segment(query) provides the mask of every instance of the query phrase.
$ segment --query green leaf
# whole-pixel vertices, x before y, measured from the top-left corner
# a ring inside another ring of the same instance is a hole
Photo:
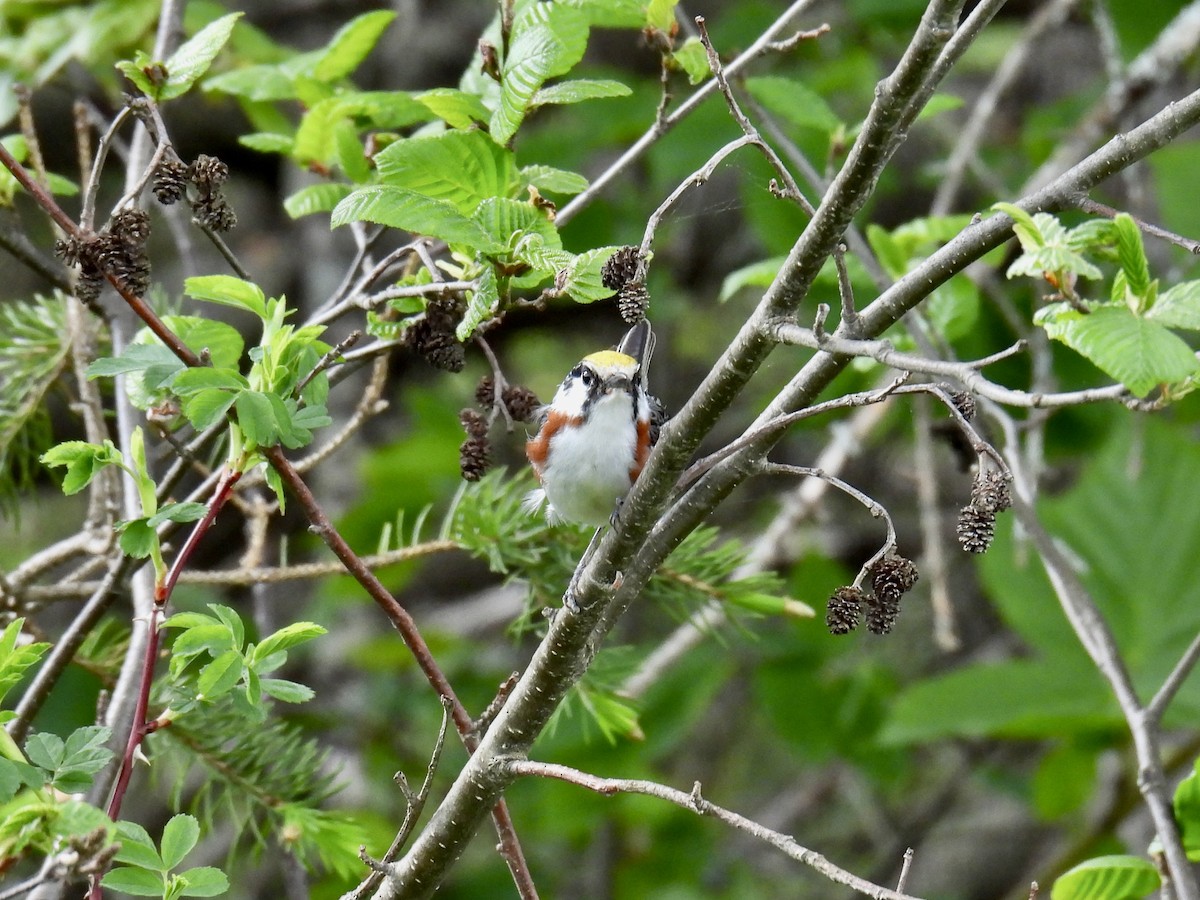
[[[392,185],[374,185],[355,190],[337,205],[331,216],[331,224],[335,227],[355,221],[368,221],[420,235],[442,239],[453,245],[464,245],[483,252],[494,252],[501,249],[479,225],[460,212],[450,203],[434,199],[414,191]]]
[[[536,235],[546,247],[555,250],[561,249],[561,239],[556,228],[544,212],[527,201],[496,197],[483,200],[473,217],[488,235],[492,245],[513,250],[518,247],[527,235]]]
[[[338,125],[349,120],[362,127],[393,130],[427,120],[431,114],[428,108],[402,92],[380,91],[376,92],[358,92],[326,98],[314,103],[301,120],[293,142],[292,153],[297,162],[304,164],[316,162],[325,165],[332,163],[336,157]]]
[[[589,27],[587,17],[578,11],[562,5],[536,3],[525,6],[515,17],[510,44],[501,69],[501,91],[499,103],[491,118],[490,133],[499,144],[507,144],[516,133],[536,93],[549,78],[566,73],[580,61],[586,48]]]
[[[724,303],[742,289],[747,287],[766,288],[774,281],[786,259],[785,257],[775,257],[746,265],[728,274],[723,281],[718,296],[718,302]]]
[[[65,742],[58,736],[52,733],[37,732],[31,735],[26,741],[25,752],[30,762],[48,771],[53,772],[62,764],[65,754]]]
[[[155,529],[150,526],[145,518],[141,518],[117,523],[117,528],[120,533],[119,542],[119,547],[126,556],[136,559],[143,559],[151,556],[158,544],[158,539]]]
[[[181,370],[170,381],[170,389],[181,398],[207,390],[241,391],[248,388],[248,382],[244,376],[232,369],[224,368],[194,367]]]
[[[644,26],[669,34],[675,23],[675,8],[680,0],[650,0],[644,4],[645,10]]]
[[[326,629],[319,625],[309,622],[297,622],[280,629],[262,640],[255,649],[253,656],[252,664],[259,662],[276,653],[285,652],[293,647],[311,640],[326,633]]]
[[[290,135],[285,134],[261,132],[243,135],[238,138],[238,143],[254,151],[265,153],[273,153],[291,155],[294,150],[294,138]]]
[[[207,867],[195,867],[181,872],[177,877],[186,882],[186,886],[182,892],[183,897],[207,897],[218,896],[228,892],[230,886],[226,874],[217,868]]]
[[[688,38],[680,47],[671,54],[671,59],[686,75],[691,85],[696,85],[706,80],[712,73],[706,50],[698,38],[693,36]]]
[[[1146,313],[1145,317],[1167,327],[1191,330],[1200,330],[1200,281],[1192,280],[1175,285],[1160,293],[1156,301]]]
[[[227,693],[234,688],[241,679],[244,669],[244,658],[238,650],[232,648],[222,653],[201,669],[197,684],[197,692],[207,700],[213,700]]]
[[[295,81],[277,65],[252,65],[219,74],[207,79],[203,87],[205,91],[212,91],[229,94],[251,101],[280,101],[292,99],[295,95]]]
[[[1125,307],[1109,306],[1097,308],[1087,315],[1063,311],[1058,305],[1041,310],[1035,320],[1044,327],[1050,336],[1070,346],[1139,397],[1145,397],[1158,386],[1177,384],[1200,372],[1200,366],[1192,350],[1183,340],[1161,325],[1136,315]]]
[[[237,369],[241,360],[245,342],[236,328],[219,320],[197,316],[168,315],[163,317],[164,322],[197,356],[207,352],[213,367],[220,369]],[[156,344],[159,340],[154,336],[153,340]]]
[[[747,79],[746,86],[752,95],[770,112],[797,127],[814,129],[826,133],[832,133],[843,125],[842,121],[822,97],[801,80],[777,76],[760,76]]]
[[[167,78],[165,85],[157,92],[157,99],[161,102],[184,94],[207,71],[218,54],[228,40],[237,21],[243,14],[237,11],[224,16],[210,23],[176,50],[166,62]]]
[[[1105,696],[1099,676],[1081,659],[1074,656],[1052,661],[1015,660],[1001,663],[972,666],[919,682],[902,692],[892,704],[880,739],[891,744],[921,743],[951,736],[976,737],[990,736],[1039,738],[1052,733],[1059,736],[1117,724],[1120,716],[1112,701]]]
[[[123,457],[110,440],[105,440],[102,445],[91,444],[83,441],[70,441],[59,444],[42,454],[40,461],[45,465],[51,467],[65,466],[67,470],[62,487],[64,494],[70,495],[82,490],[103,467],[110,465],[123,463]]]
[[[154,62],[144,51],[138,50],[133,61],[120,60],[114,66],[125,75],[141,93],[151,97],[158,97],[161,90],[161,84],[150,77],[149,73]]]
[[[238,395],[225,390],[213,389],[194,393],[182,399],[182,411],[187,419],[197,431],[204,431],[220,420],[234,403]]]
[[[1192,772],[1180,782],[1175,792],[1173,801],[1175,816],[1180,828],[1182,842],[1189,860],[1195,861],[1200,860],[1200,773],[1194,763]]]
[[[472,215],[481,202],[489,198],[507,196],[513,185],[515,168],[512,153],[501,147],[483,132],[476,131],[450,131],[443,134],[396,141],[376,155],[375,162],[382,182],[449,203],[462,215]]]
[[[187,814],[177,814],[170,819],[164,828],[161,843],[161,855],[165,869],[172,869],[179,865],[197,844],[200,832],[199,824],[196,818]]]
[[[166,869],[153,841],[143,826],[129,821],[116,822],[117,838],[121,846],[114,858],[119,862],[124,862],[145,869],[160,871]]]
[[[165,877],[161,874],[141,868],[119,867],[108,872],[101,881],[102,885],[107,888],[135,896],[162,897],[164,893]]]
[[[544,165],[531,165],[522,168],[519,173],[520,178],[525,182],[538,188],[540,191],[570,196],[578,194],[587,189],[589,182],[585,177],[577,173]]]
[[[261,683],[261,689],[274,698],[287,703],[300,703],[307,702],[315,696],[315,692],[308,686],[287,680],[270,678],[262,678]]]
[[[455,88],[443,88],[432,89],[416,95],[414,99],[455,129],[468,129],[477,124],[488,123],[490,116],[490,112],[478,96]]]
[[[158,386],[169,375],[183,368],[184,364],[174,354],[171,350],[161,343],[138,343],[134,342],[127,345],[119,357],[107,357],[96,359],[88,366],[87,375],[89,379],[135,373],[144,373],[143,378],[151,389]]]
[[[312,71],[312,76],[320,81],[331,82],[348,76],[358,67],[371,51],[397,14],[387,10],[380,10],[359,15],[339,29],[327,45]]]
[[[1140,231],[1129,214],[1121,213],[1113,218],[1119,262],[1129,287],[1136,296],[1145,299],[1150,291],[1151,278]]]
[[[223,275],[188,277],[184,284],[184,292],[190,297],[246,310],[261,318],[267,318],[265,296],[260,288],[251,282],[233,276]]]
[[[111,729],[103,726],[83,726],[70,734],[65,744],[61,770],[90,775],[102,770],[113,756],[113,752],[105,745],[111,735]],[[60,785],[60,789],[67,790]]]
[[[336,124],[334,133],[337,164],[352,182],[361,184],[371,180],[372,168],[366,158],[364,146],[357,127],[350,120],[344,120]],[[336,198],[329,208],[336,204]],[[348,193],[349,187],[347,186],[344,193]]]
[[[0,701],[21,681],[27,669],[34,665],[51,645],[44,642],[34,642],[17,646],[25,620],[20,617],[10,622],[0,634]],[[6,745],[0,736],[0,755],[19,761],[24,761],[19,751],[12,755],[14,748]]]
[[[614,246],[609,246],[586,251],[576,256],[566,269],[566,277],[563,288],[577,303],[590,303],[607,299],[613,295],[613,290],[603,284],[602,270],[607,261],[619,248]]]
[[[456,336],[459,341],[466,341],[482,323],[491,319],[499,308],[501,299],[499,293],[498,283],[494,268],[487,266],[477,280],[477,288],[469,293],[467,299],[467,306],[462,319],[456,328]]]
[[[1050,900],[1138,900],[1147,896],[1161,886],[1160,876],[1152,863],[1145,859],[1126,855],[1113,855],[1093,858],[1074,867],[1054,881]]]
[[[202,518],[207,510],[206,504],[195,502],[177,502],[164,505],[158,512],[147,520],[147,524],[153,528],[168,521],[183,523],[196,521]]]
[[[287,197],[283,204],[286,212],[294,219],[313,214],[332,211],[351,191],[352,187],[344,183],[327,182],[304,187]]]
[[[280,428],[270,396],[260,391],[244,391],[236,395],[234,402],[238,423],[250,447],[272,447],[279,442]]]
[[[960,108],[964,105],[964,100],[960,97],[954,95],[938,93],[932,96],[918,114],[916,121],[923,121],[945,112]]]
[[[1094,749],[1088,749],[1068,741],[1045,755],[1039,764],[1032,783],[1033,803],[1040,818],[1046,822],[1054,822],[1083,808],[1095,789],[1097,753]]]
[[[538,90],[530,102],[531,107],[554,104],[563,105],[572,104],[595,99],[602,99],[629,96],[633,92],[628,86],[619,81],[604,79],[578,79],[558,83]]]
[[[993,204],[992,209],[1002,213],[1010,217],[1014,223],[1013,229],[1023,249],[1027,251],[1036,249],[1045,245],[1046,242],[1039,227],[1032,216],[1016,205],[1003,202]]]

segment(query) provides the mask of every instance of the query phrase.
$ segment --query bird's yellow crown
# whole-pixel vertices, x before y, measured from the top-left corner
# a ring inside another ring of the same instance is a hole
[[[637,366],[637,360],[626,354],[613,350],[606,350],[593,353],[584,358],[584,361],[589,363],[597,369],[622,369]]]

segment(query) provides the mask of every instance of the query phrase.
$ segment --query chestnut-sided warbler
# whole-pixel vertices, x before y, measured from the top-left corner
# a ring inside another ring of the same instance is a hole
[[[644,466],[661,424],[661,404],[646,391],[646,373],[655,338],[648,322],[643,320],[628,331],[616,349],[591,353],[572,368],[558,388],[551,403],[540,410],[541,430],[526,443],[526,453],[541,486],[527,496],[526,507],[534,511],[545,503],[550,521],[562,520],[597,526],[608,523]]]

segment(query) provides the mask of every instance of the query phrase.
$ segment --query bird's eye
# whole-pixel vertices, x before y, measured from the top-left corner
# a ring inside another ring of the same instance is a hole
[[[577,379],[585,376],[585,368],[581,365],[577,365],[568,373],[567,380]]]

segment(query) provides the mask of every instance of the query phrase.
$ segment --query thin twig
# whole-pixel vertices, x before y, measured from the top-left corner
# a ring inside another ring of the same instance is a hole
[[[562,765],[519,759],[509,759],[502,764],[514,776],[551,778],[567,782],[605,796],[626,793],[652,796],[699,815],[714,818],[777,848],[791,858],[810,867],[834,883],[845,885],[874,900],[916,900],[908,895],[869,882],[837,866],[819,853],[801,846],[792,838],[711,802],[702,796],[699,782],[695,783],[691,792],[685,792],[654,782],[636,779],[603,778]]]
[[[1200,254],[1200,242],[1177,234],[1134,216],[1130,216],[1141,231],[1151,236],[1159,238],[1182,248],[1193,254]],[[1085,212],[1110,218],[1114,217],[1121,211],[1094,200],[1089,197],[1082,195],[1075,199],[1075,204],[1078,209]]]

